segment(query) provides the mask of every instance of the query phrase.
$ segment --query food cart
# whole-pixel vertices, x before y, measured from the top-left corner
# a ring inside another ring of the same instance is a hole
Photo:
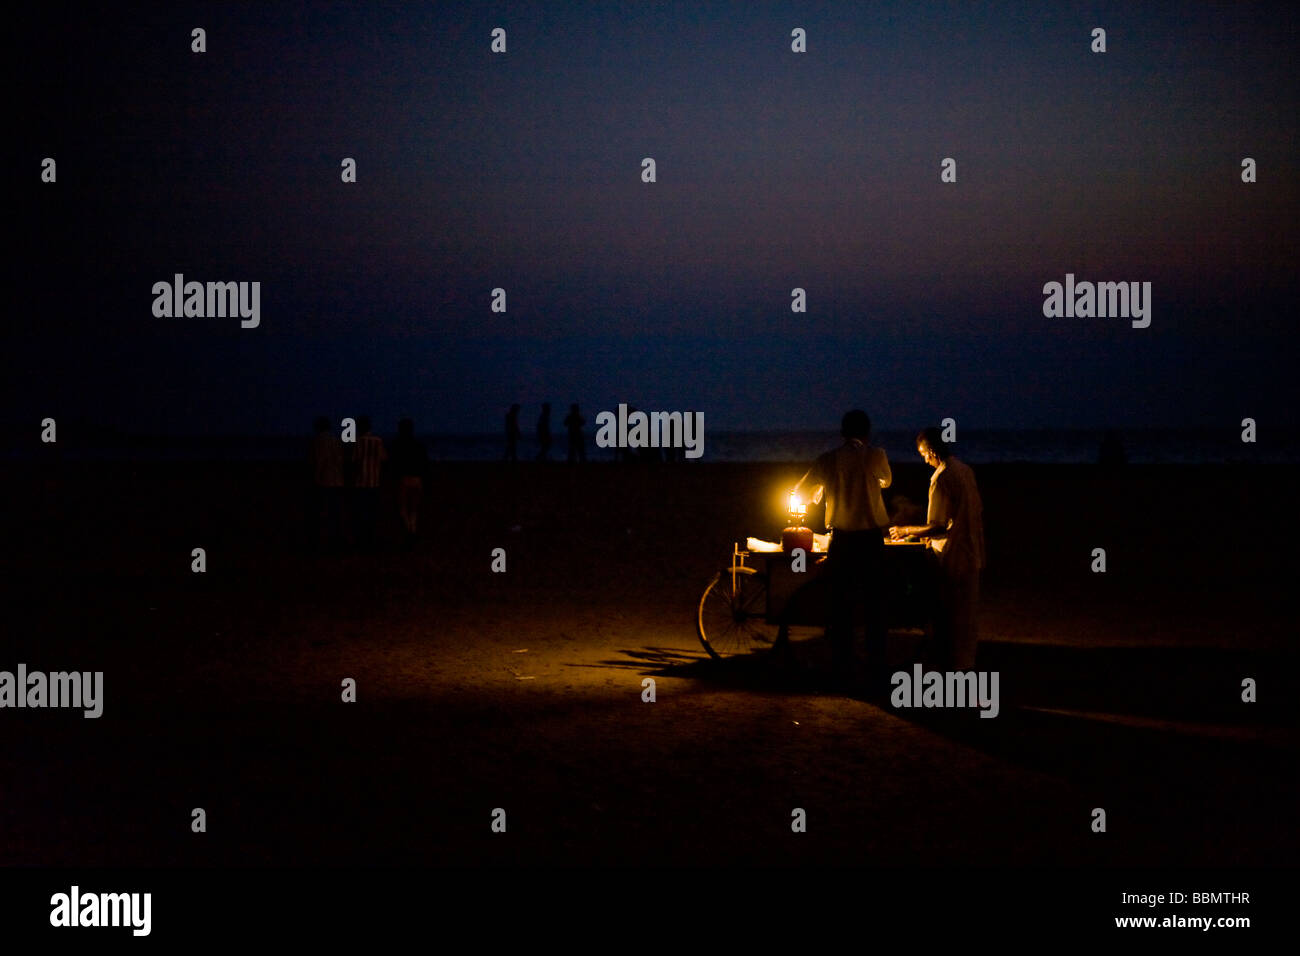
[[[749,538],[743,550],[739,543],[734,544],[730,563],[712,576],[700,599],[697,618],[698,636],[707,652],[714,658],[731,657],[784,646],[788,641],[791,627],[826,627],[830,602],[830,593],[826,547],[827,536],[816,535],[811,550],[798,551]],[[927,624],[925,592],[930,554],[928,539],[898,541],[886,540],[876,591],[882,601],[886,626],[891,629],[923,628]]]

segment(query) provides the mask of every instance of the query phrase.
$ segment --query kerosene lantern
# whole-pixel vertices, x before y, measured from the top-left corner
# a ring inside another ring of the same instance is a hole
[[[783,529],[782,534],[782,550],[788,553],[796,548],[802,548],[807,554],[811,554],[813,549],[813,531],[803,525],[808,509],[807,504],[801,499],[797,493],[792,491],[789,498],[788,515],[790,526]]]

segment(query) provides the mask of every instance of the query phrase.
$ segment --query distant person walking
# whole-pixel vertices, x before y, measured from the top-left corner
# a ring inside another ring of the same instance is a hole
[[[398,424],[398,435],[392,444],[391,457],[391,468],[396,477],[398,488],[398,507],[404,530],[404,542],[407,547],[412,547],[417,537],[419,511],[424,492],[424,483],[428,476],[429,464],[426,448],[414,438],[413,420],[404,417]]]
[[[537,424],[537,438],[539,449],[537,460],[542,461],[548,461],[552,441],[550,421],[551,415],[551,408],[550,403],[544,403]]]
[[[358,434],[352,452],[354,512],[354,530],[359,544],[365,547],[372,547],[375,543],[379,511],[379,492],[382,467],[388,456],[382,440],[371,432],[371,419],[367,416],[360,416],[357,420]]]
[[[309,456],[313,484],[311,506],[311,536],[316,546],[338,544],[342,537],[342,518],[344,487],[344,448],[341,439],[331,431],[329,419],[321,415],[314,421],[314,434],[310,445]]]
[[[934,470],[930,483],[927,524],[922,526],[898,526],[890,529],[891,537],[929,536],[938,561],[938,604],[934,632],[941,670],[970,671],[975,665],[978,640],[976,613],[980,572],[986,561],[981,498],[971,468],[953,456],[939,429],[931,427],[923,430],[916,438],[918,452]]]
[[[521,407],[518,403],[512,404],[505,417],[506,452],[503,460],[510,461],[517,461],[517,447],[521,431],[518,420]]]
[[[841,425],[842,445],[821,455],[794,489],[794,493],[806,501],[811,491],[813,504],[826,498],[825,522],[832,534],[827,556],[831,603],[827,635],[832,647],[833,664],[838,680],[846,684],[852,680],[854,617],[858,608],[865,605],[867,670],[871,693],[887,689],[884,659],[886,630],[880,576],[888,518],[881,491],[892,483],[892,474],[885,451],[869,444],[872,423],[865,412],[856,409],[844,414]]]
[[[568,451],[567,460],[570,464],[578,462],[585,463],[586,459],[583,431],[585,420],[580,413],[578,403],[572,403],[564,422],[568,437]]]

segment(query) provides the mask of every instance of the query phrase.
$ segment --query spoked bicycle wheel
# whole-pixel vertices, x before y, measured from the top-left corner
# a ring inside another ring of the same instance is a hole
[[[706,651],[715,659],[746,654],[772,645],[778,634],[778,626],[765,621],[767,597],[766,578],[751,567],[736,567],[724,569],[718,572],[709,583],[700,600],[697,623],[698,635]]]

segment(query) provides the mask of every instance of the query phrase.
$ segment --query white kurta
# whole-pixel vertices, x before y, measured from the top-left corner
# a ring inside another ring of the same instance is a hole
[[[950,662],[954,670],[968,670],[974,667],[978,638],[976,615],[978,596],[979,571],[985,566],[985,547],[982,517],[982,504],[972,469],[958,459],[950,458],[936,469],[931,479],[927,523],[948,529],[946,534],[932,539],[932,545],[939,558],[940,574],[940,616],[938,637],[951,657]]]

